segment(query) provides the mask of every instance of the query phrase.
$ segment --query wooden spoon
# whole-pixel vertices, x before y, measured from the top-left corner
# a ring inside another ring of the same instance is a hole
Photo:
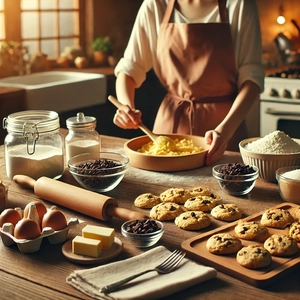
[[[173,139],[170,138],[166,136],[156,135],[141,122],[139,125],[139,127],[144,133],[150,137],[150,138],[157,146],[164,145],[168,144],[168,146],[170,150],[174,150],[176,149],[176,145]],[[128,110],[128,106],[124,105],[121,103],[114,97],[110,95],[109,97],[108,95],[108,100],[113,104],[119,109]]]

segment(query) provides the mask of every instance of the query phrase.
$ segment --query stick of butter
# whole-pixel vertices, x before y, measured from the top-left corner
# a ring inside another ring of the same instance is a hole
[[[88,256],[95,257],[99,257],[101,252],[101,241],[99,240],[87,238],[80,236],[76,236],[72,241],[72,252],[75,254]]]
[[[102,249],[107,249],[111,247],[114,242],[115,235],[115,231],[113,228],[109,228],[92,225],[86,225],[82,230],[82,236],[88,238],[99,240],[101,241]]]

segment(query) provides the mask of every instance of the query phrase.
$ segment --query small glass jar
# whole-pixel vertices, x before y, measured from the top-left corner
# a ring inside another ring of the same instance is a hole
[[[100,137],[96,130],[95,131],[96,125],[96,117],[85,116],[83,112],[79,112],[76,117],[72,117],[66,120],[66,124],[69,131],[65,138],[66,158],[66,163],[73,157],[80,154],[87,153],[96,152],[100,152],[101,146],[100,141]]]
[[[60,177],[64,171],[64,140],[59,130],[60,125],[59,121],[59,117],[57,113],[53,111],[39,110],[28,110],[14,113],[3,119],[3,127],[8,133],[4,140],[5,159],[6,167],[6,173],[9,178],[13,179],[14,175],[26,175],[34,179],[37,179],[43,176],[56,179]]]

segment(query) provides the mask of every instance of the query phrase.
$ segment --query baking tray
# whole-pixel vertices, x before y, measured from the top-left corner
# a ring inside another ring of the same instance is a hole
[[[267,267],[254,270],[243,267],[236,261],[236,254],[228,255],[218,255],[210,253],[206,248],[207,239],[214,234],[219,233],[230,233],[235,235],[234,229],[238,222],[236,221],[220,227],[203,234],[196,236],[185,241],[181,245],[182,249],[186,252],[189,257],[203,264],[213,267],[217,270],[257,287],[265,286],[270,284],[289,273],[300,266],[300,250],[294,255],[290,257],[278,257],[272,256],[272,263]],[[293,215],[293,211],[300,206],[292,203],[284,203],[273,207],[277,208],[288,209]],[[289,228],[281,229],[267,227],[270,235],[277,233],[278,234],[288,234]],[[260,222],[263,212],[244,218],[243,220]],[[255,244],[263,245],[264,244],[254,241],[241,240],[244,247],[245,246]],[[300,246],[298,242],[298,247]]]

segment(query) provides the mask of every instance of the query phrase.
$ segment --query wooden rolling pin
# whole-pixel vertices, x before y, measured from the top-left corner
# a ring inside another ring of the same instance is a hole
[[[112,198],[93,192],[59,181],[45,177],[41,177],[37,181],[25,175],[15,175],[13,178],[14,181],[23,187],[32,188],[37,196],[41,198],[70,209],[106,222],[112,217],[114,217],[125,220],[144,218],[148,218],[147,216],[141,213],[118,207],[116,200]]]

